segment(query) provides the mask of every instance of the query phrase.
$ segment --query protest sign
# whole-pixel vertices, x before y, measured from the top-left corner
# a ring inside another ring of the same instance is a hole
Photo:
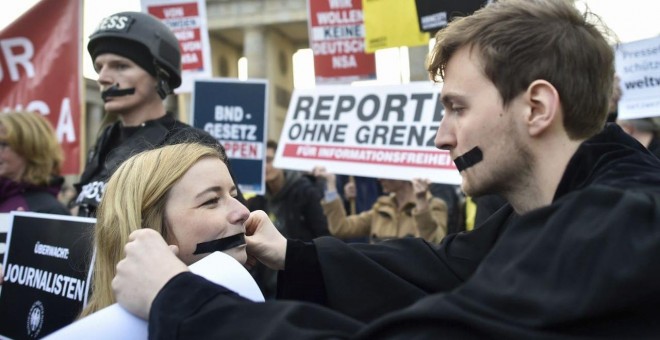
[[[427,178],[436,183],[459,184],[461,178],[448,152],[434,148],[434,140],[444,110],[438,99],[440,87],[429,82],[415,82],[410,84],[366,87],[348,86],[322,86],[312,89],[297,89],[294,93],[286,117],[274,163],[275,167],[306,171],[310,171],[314,166],[323,165],[331,172],[339,174],[408,180],[418,177]]]
[[[66,340],[71,339],[93,338],[97,340],[113,340],[117,339],[128,340],[139,340],[148,339],[148,322],[143,320],[128,312],[117,304],[113,304],[74,323],[52,334],[47,339],[51,340],[60,339]],[[240,263],[230,256],[221,252],[215,252],[189,266],[190,271],[226,288],[231,290],[246,298],[256,302],[264,302],[264,297],[251,275]]]
[[[192,91],[194,79],[208,78],[212,76],[210,60],[211,56],[207,25],[206,4],[205,0],[141,0],[142,10],[158,18],[169,27],[178,39],[181,52],[182,64],[182,85],[176,89],[176,93],[187,93]]]
[[[7,250],[3,263],[5,278],[0,296],[0,335],[11,338],[31,338],[42,337],[73,322],[86,303],[89,286],[90,273],[89,269],[93,254],[92,229],[95,219],[78,217],[22,212],[11,212],[7,237]]]
[[[314,54],[314,67],[317,84],[342,83],[349,83],[357,80],[374,79],[376,75],[375,57],[373,53],[365,54],[365,33],[362,6],[362,0],[308,0],[308,18],[310,46]]]
[[[403,46],[421,46],[429,44],[430,36],[427,32],[420,31],[417,24],[418,18],[417,12],[414,0],[363,0],[364,19],[365,31],[365,51],[370,52],[374,52],[379,49]]]
[[[444,27],[456,16],[467,16],[494,0],[441,0],[437,1],[415,0],[418,18],[419,30],[426,32],[435,32]]]
[[[9,228],[9,219],[10,215],[7,213],[0,213],[0,258],[4,258],[5,253],[6,251],[7,233]]]
[[[620,79],[621,97],[618,104],[618,119],[630,119],[660,116],[660,37],[620,44],[616,49],[616,72]]]
[[[192,100],[193,104],[191,117],[193,126],[204,130],[217,139],[224,147],[231,164],[232,170],[241,191],[259,194],[265,193],[265,151],[267,123],[267,80],[258,80],[240,81],[236,79],[213,79],[211,80],[199,80],[195,82]]]
[[[58,140],[62,148],[65,158],[62,168],[63,174],[78,174],[80,170],[80,136],[82,101],[82,54],[81,50],[82,38],[82,0],[42,0],[0,32],[0,111],[24,111],[41,113],[53,126]]]

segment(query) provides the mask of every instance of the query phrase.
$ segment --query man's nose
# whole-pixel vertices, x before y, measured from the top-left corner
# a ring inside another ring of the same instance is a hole
[[[446,115],[444,115],[436,134],[435,145],[438,149],[449,150],[453,149],[456,145],[455,129],[454,124],[455,124],[454,120]]]
[[[103,66],[98,71],[98,76],[97,83],[102,86],[109,85],[114,83],[109,71],[107,67]]]

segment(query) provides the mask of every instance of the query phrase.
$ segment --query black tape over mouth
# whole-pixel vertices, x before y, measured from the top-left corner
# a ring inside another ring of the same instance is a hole
[[[109,88],[103,91],[102,90],[101,96],[103,101],[106,102],[109,97],[118,97],[122,96],[131,95],[135,93],[135,88],[119,89],[119,84],[114,84],[116,85],[113,85]]]
[[[453,160],[459,172],[463,171],[468,168],[473,166],[479,162],[483,160],[483,153],[479,148],[475,146],[474,148],[462,155]]]
[[[222,251],[240,246],[241,245],[245,244],[244,233],[240,233],[234,235],[202,243],[198,243],[195,252],[192,254],[195,255],[207,253],[211,253],[217,251]]]

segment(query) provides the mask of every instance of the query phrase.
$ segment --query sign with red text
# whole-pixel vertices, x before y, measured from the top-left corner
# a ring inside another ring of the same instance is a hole
[[[429,82],[414,82],[409,84],[381,86],[360,86],[338,85],[317,87],[313,89],[298,89],[294,92],[280,138],[274,166],[280,168],[309,171],[315,166],[324,165],[330,173],[407,180],[415,178],[426,178],[436,183],[460,184],[461,178],[448,152],[435,148],[434,139],[444,111],[439,99],[440,87]]]
[[[615,58],[616,72],[620,79],[621,97],[618,103],[618,119],[631,119],[660,116],[660,37],[653,38],[620,44],[616,47]]]
[[[356,80],[375,79],[376,75],[375,60],[374,54],[368,54],[364,52],[365,45],[364,41],[365,33],[362,6],[362,0],[308,0],[308,16],[310,44],[314,54],[314,67],[317,84],[342,83],[349,83]]]
[[[80,170],[80,132],[82,109],[81,101],[82,81],[82,53],[81,49],[82,35],[82,0],[42,0],[0,32],[0,112],[21,111],[38,112],[45,116],[53,126],[65,157],[62,174],[78,174]]]
[[[73,322],[87,302],[91,273],[90,267],[93,260],[93,229],[96,219],[69,216],[22,212],[11,212],[8,221],[7,249],[3,262],[4,280],[0,297],[0,337],[19,339],[41,338]]]
[[[204,0],[141,0],[143,11],[152,15],[164,22],[173,32],[179,41],[182,58],[182,85],[176,89],[176,93],[186,93],[192,91],[194,79],[210,78],[212,74],[210,60],[210,48],[207,25],[206,5]]]
[[[265,193],[265,149],[267,134],[267,80],[253,80],[243,81],[236,79],[225,79],[217,78],[206,80],[196,80],[193,93],[192,106],[191,125],[207,132],[217,140],[224,147],[237,183],[242,192],[248,192],[261,195]]]

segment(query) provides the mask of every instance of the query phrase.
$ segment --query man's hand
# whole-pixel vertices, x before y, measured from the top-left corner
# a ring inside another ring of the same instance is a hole
[[[268,267],[275,270],[283,270],[285,265],[285,260],[287,241],[276,228],[266,213],[258,210],[251,213],[245,224],[248,260],[247,263],[249,267],[256,264],[256,259]]]
[[[153,229],[140,229],[130,234],[129,241],[125,246],[126,257],[117,264],[117,272],[112,282],[112,287],[118,303],[128,311],[143,319],[148,320],[151,305],[157,294],[170,279],[180,273],[188,270],[187,266],[176,257],[179,248],[175,246],[168,247],[161,235]]]

